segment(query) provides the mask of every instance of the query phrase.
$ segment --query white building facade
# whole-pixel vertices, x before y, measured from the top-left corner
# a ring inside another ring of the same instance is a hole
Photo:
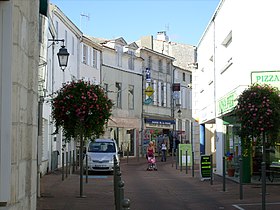
[[[234,129],[239,126],[233,115],[233,110],[236,104],[236,99],[246,87],[255,82],[260,82],[261,75],[274,75],[274,78],[279,75],[280,63],[277,55],[280,44],[279,40],[280,30],[276,25],[280,15],[277,11],[280,5],[280,2],[272,0],[268,1],[239,1],[221,0],[221,1],[201,38],[197,48],[197,56],[198,68],[193,73],[193,116],[199,121],[200,127],[200,143],[205,146],[202,148],[203,152],[216,155],[216,170],[218,174],[222,174],[222,158],[226,152],[232,152],[236,158],[241,154],[240,139]],[[279,79],[272,81],[265,81],[269,84],[279,86]]]
[[[10,210],[11,209],[26,209],[35,210],[37,197],[36,191],[37,161],[37,139],[38,119],[37,115],[38,111],[38,75],[39,53],[39,1],[35,0],[25,1],[13,0],[7,1],[0,1],[0,15],[1,19],[0,24],[0,86],[0,209]]]
[[[135,54],[138,47],[134,42],[129,44],[121,37],[111,40],[107,40],[90,37],[91,40],[102,46],[101,57],[101,70],[100,83],[109,98],[113,101],[114,105],[112,111],[112,115],[108,123],[105,133],[103,137],[115,139],[122,154],[130,156],[139,156],[140,133],[142,128],[141,119],[142,106],[141,102],[142,94],[142,64],[143,60]]]

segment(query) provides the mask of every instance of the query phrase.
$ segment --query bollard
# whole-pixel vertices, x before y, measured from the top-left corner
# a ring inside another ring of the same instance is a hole
[[[192,177],[194,177],[194,152],[192,152]]]
[[[88,154],[86,154],[86,167],[85,165],[86,171],[85,170],[86,173],[86,183],[88,183]]]
[[[118,190],[116,191],[118,191],[117,195],[118,193],[117,202],[117,210],[121,210],[122,209],[121,204],[121,203],[124,198],[124,181],[120,180],[118,183]]]
[[[222,170],[223,174],[223,191],[225,192],[226,187],[225,184],[226,186],[225,179],[225,173],[226,175],[225,170],[225,156],[223,156],[222,163],[223,164],[222,167],[223,172]]]
[[[126,198],[122,200],[122,210],[130,210],[130,207],[129,209],[130,205],[130,200],[127,198]]]
[[[243,179],[242,181],[243,173],[243,168],[242,170],[243,166],[242,159],[241,157],[239,160],[239,175],[240,189],[240,200],[244,199],[243,198]]]
[[[127,162],[128,164],[129,156],[129,147],[127,147]]]
[[[180,164],[181,162],[180,166],[180,170],[182,173],[182,164],[183,166],[182,162],[183,164],[182,157],[182,150],[180,150]]]
[[[72,157],[72,153],[70,150],[69,155],[69,170],[68,168],[69,172],[68,170],[69,176],[71,174],[72,170],[71,171],[72,166],[72,162],[71,157]]]
[[[266,164],[267,163],[263,162],[261,163],[262,183],[262,210],[265,210],[266,208]]]
[[[119,203],[120,199],[119,186],[119,182],[121,182],[121,172],[119,171],[117,171],[116,183],[115,184],[116,189],[115,200],[116,210],[120,210],[120,201]]]
[[[68,152],[66,152],[66,166],[65,170],[66,178],[68,177]]]
[[[62,181],[64,181],[64,151],[62,151]]]
[[[118,177],[116,176],[118,176],[118,172],[120,172],[120,169],[118,165],[117,164],[117,160],[115,155],[114,157],[114,191],[115,203],[115,207],[117,204],[116,200],[117,190],[117,184],[118,180],[117,182]]]
[[[174,148],[172,148],[172,168],[174,164]]]
[[[186,174],[188,174],[188,154],[186,150]]]
[[[178,167],[178,158],[179,160],[178,156],[180,156],[178,154],[179,152],[177,148],[175,151],[176,155],[175,159],[176,171]]]
[[[72,164],[73,162],[72,170],[72,174],[73,172],[74,174],[76,165],[75,160],[75,153],[73,149],[73,157]]]

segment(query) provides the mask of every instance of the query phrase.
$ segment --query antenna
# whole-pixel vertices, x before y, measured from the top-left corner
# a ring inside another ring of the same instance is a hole
[[[165,31],[169,31],[169,23],[167,24],[165,24]]]
[[[83,29],[83,25],[85,26],[85,30],[86,30],[88,21],[90,20],[90,14],[86,14],[82,13],[80,15],[80,25],[81,31]],[[85,24],[83,24],[82,23],[85,18]]]

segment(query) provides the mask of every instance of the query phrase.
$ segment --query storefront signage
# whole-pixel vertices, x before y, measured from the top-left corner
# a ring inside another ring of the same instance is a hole
[[[175,120],[166,120],[152,119],[145,119],[145,122],[148,123],[155,124],[168,125],[175,124]]]
[[[210,179],[211,177],[211,159],[210,155],[202,155],[201,158],[200,164],[200,168],[201,178],[204,179]]]
[[[260,71],[256,72],[251,72],[251,83],[266,84],[272,85],[272,86],[280,88],[280,71]]]
[[[229,112],[232,111],[237,104],[237,99],[236,101],[237,95],[235,91],[233,92],[232,92],[228,94],[224,97],[218,101],[218,112],[219,116],[220,114],[224,114]]]

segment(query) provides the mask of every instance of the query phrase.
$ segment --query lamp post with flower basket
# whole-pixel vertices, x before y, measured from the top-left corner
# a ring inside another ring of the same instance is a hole
[[[279,131],[280,125],[280,93],[278,88],[265,84],[253,84],[247,89],[239,96],[237,105],[235,110],[240,126],[239,134],[241,138],[242,150],[242,156],[244,165],[246,165],[246,159],[249,160],[251,155],[251,151],[253,140],[261,138],[262,139],[263,155],[262,161],[266,163],[265,152],[265,147],[267,144],[274,145],[277,139]],[[252,167],[244,167],[243,172],[249,174],[247,179],[250,179],[251,174],[250,169]],[[251,182],[249,180],[244,180],[247,181]],[[250,164],[250,161],[247,163]]]
[[[65,137],[65,141],[75,140],[79,139],[80,145],[80,153],[79,157],[80,167],[80,197],[83,197],[83,146],[86,139],[98,137],[104,133],[105,129],[104,125],[107,124],[111,114],[113,104],[111,100],[108,99],[102,88],[98,85],[94,85],[89,82],[81,80],[77,81],[73,81],[63,84],[63,87],[56,92],[51,100],[52,110],[52,116],[56,129],[55,133],[57,133],[59,128],[63,128],[63,133]]]

